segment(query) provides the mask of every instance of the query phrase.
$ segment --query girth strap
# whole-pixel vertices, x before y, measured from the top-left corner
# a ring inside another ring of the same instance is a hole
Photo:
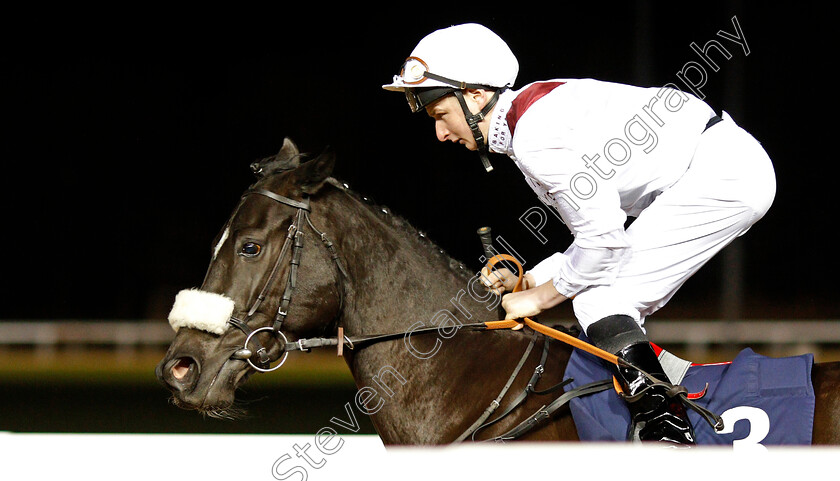
[[[478,432],[502,420],[524,403],[530,394],[542,395],[551,393],[559,389],[572,382],[572,379],[567,379],[543,391],[536,391],[534,387],[540,379],[543,374],[548,355],[550,343],[550,339],[546,337],[545,340],[541,359],[534,371],[526,386],[520,393],[508,406],[503,413],[498,416],[493,420],[481,425],[474,430],[471,435],[473,442]],[[535,332],[535,336],[539,333]],[[495,406],[498,407],[498,402]]]
[[[474,436],[477,431],[496,422],[513,409],[507,409],[505,413],[495,420],[485,424],[485,422],[496,410],[500,406],[500,402],[506,394],[527,360],[536,342],[538,335],[535,331],[529,344],[516,367],[498,395],[490,404],[476,421],[454,441],[461,442],[468,436]],[[546,339],[543,352],[543,358],[538,366],[538,370],[542,373],[541,368],[544,364],[548,349],[548,343]]]
[[[613,384],[612,380],[604,380],[591,383],[571,390],[566,392],[549,404],[542,407],[533,414],[527,419],[509,431],[493,438],[487,441],[502,442],[519,438],[537,426],[542,422],[551,418],[554,413],[570,401],[575,398],[607,390],[612,388]]]

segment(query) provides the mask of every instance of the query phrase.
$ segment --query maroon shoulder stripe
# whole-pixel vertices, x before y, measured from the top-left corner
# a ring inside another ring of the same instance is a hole
[[[530,86],[518,94],[512,103],[511,107],[506,116],[506,119],[512,136],[517,122],[526,111],[532,105],[538,100],[549,93],[555,88],[566,82],[539,82]]]

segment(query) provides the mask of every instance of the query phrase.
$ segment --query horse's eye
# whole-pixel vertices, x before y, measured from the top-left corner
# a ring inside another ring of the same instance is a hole
[[[239,253],[239,255],[246,257],[255,257],[260,254],[261,249],[261,245],[254,242],[249,241],[244,243]]]

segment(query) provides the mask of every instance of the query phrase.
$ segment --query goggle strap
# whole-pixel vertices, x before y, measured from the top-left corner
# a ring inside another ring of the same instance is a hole
[[[494,88],[489,86],[480,84],[475,84],[458,81],[439,75],[426,71],[423,75],[428,78],[434,80],[448,84],[460,89],[485,89],[489,90]]]

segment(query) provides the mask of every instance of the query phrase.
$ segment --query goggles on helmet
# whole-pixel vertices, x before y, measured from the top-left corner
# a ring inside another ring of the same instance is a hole
[[[413,113],[423,110],[426,106],[438,99],[457,90],[472,88],[489,89],[494,89],[484,85],[464,83],[435,74],[428,71],[428,66],[422,59],[415,57],[408,57],[401,68],[400,73],[395,79],[406,85],[404,91],[409,105]],[[444,86],[423,87],[420,85],[428,79],[431,79],[448,85]]]

